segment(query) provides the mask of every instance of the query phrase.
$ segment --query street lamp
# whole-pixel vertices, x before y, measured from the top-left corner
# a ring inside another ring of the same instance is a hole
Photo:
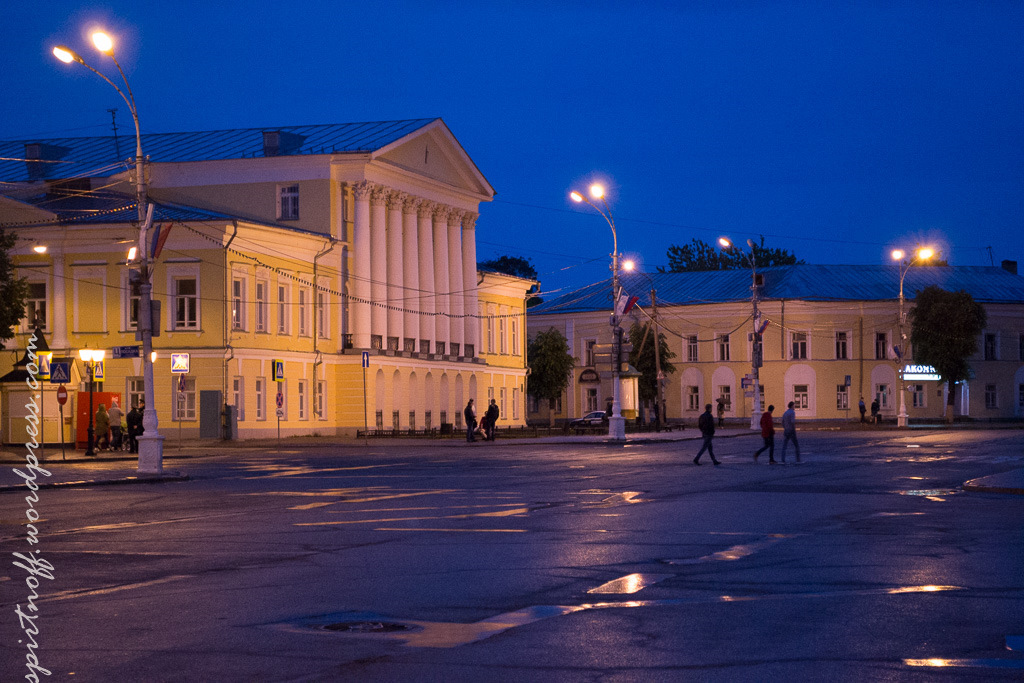
[[[756,268],[755,245],[752,239],[747,239],[747,245],[751,248],[749,253],[738,249],[728,237],[720,237],[718,241],[721,248],[727,251],[738,251],[752,268],[752,279],[751,292],[753,335],[751,360],[753,388],[753,398],[750,429],[755,430],[760,428],[760,420],[762,413],[759,378],[759,369],[763,363],[763,355],[760,325],[760,318],[758,310],[758,285]]]
[[[105,351],[101,349],[95,350],[84,348],[79,350],[79,354],[80,358],[86,366],[88,373],[89,401],[89,412],[87,434],[87,449],[85,453],[86,456],[95,456],[94,446],[95,444],[93,414],[93,397],[94,391],[95,369],[96,363],[101,362],[105,356]]]
[[[904,281],[907,273],[913,264],[926,261],[934,255],[934,250],[927,247],[922,247],[917,249],[912,258],[905,258],[906,255],[903,250],[897,249],[892,251],[891,258],[897,262],[899,270],[899,307],[898,328],[900,344],[899,352],[895,354],[900,384],[899,388],[900,400],[900,406],[897,418],[897,425],[900,429],[908,426],[908,416],[905,398],[905,385],[903,367],[903,358],[906,354],[906,336],[903,330],[905,319],[905,312]]]
[[[652,310],[652,317],[655,331],[654,340],[656,379],[656,427],[659,432],[665,421],[665,404],[663,394],[663,375],[660,360],[660,328],[658,318],[658,312],[656,300],[656,291],[653,280],[649,274],[636,270],[636,265],[632,260],[627,260],[622,267],[629,272],[634,272],[646,278],[650,285],[650,291]]]
[[[136,195],[139,227],[140,285],[140,301],[138,319],[138,326],[143,346],[144,396],[149,410],[144,411],[143,418],[144,433],[139,437],[139,456],[138,471],[144,473],[160,473],[163,469],[162,458],[163,436],[158,433],[158,423],[154,390],[152,355],[152,306],[150,273],[147,243],[147,233],[149,226],[147,218],[147,191],[145,177],[145,161],[142,150],[141,133],[137,109],[132,91],[125,75],[114,54],[113,40],[105,33],[98,31],[92,34],[93,43],[98,50],[111,58],[122,78],[127,94],[111,80],[88,64],[75,52],[64,46],[53,47],[53,54],[64,63],[76,62],[86,67],[113,87],[126,103],[133,118],[137,142],[135,158],[136,178]]]
[[[612,414],[609,420],[608,438],[625,441],[625,421],[621,414],[620,382],[622,337],[622,330],[619,324],[618,304],[619,288],[619,254],[617,244],[617,235],[613,217],[606,200],[604,187],[599,184],[592,184],[589,189],[590,196],[595,200],[600,200],[603,210],[587,197],[579,192],[573,190],[570,194],[571,199],[578,203],[586,203],[603,217],[611,229],[613,236],[613,247],[611,267],[612,273],[612,312],[610,320],[613,334],[612,363],[613,393]]]

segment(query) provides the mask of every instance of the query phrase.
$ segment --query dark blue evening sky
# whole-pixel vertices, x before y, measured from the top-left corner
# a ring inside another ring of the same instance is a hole
[[[520,3],[338,2],[134,2],[5,3],[0,12],[0,139],[109,134],[111,106],[119,108],[119,124],[131,129],[130,117],[114,90],[79,65],[62,65],[49,52],[62,42],[113,77],[112,64],[90,47],[89,28],[101,26],[111,33],[137,98],[144,132],[165,132],[432,117],[442,117],[498,192],[494,203],[482,206],[477,228],[479,259],[508,254],[532,258],[547,291],[575,287],[607,277],[611,235],[602,218],[570,203],[567,193],[597,177],[608,182],[622,252],[638,256],[648,269],[665,264],[668,245],[729,235],[738,242],[764,233],[767,241],[814,263],[879,263],[892,247],[931,242],[955,265],[987,265],[1024,257],[1024,2],[658,2]]]

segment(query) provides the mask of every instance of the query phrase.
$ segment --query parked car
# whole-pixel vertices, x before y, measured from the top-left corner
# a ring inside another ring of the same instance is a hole
[[[600,426],[607,425],[608,421],[608,418],[605,411],[593,411],[582,417],[570,421],[569,427]]]

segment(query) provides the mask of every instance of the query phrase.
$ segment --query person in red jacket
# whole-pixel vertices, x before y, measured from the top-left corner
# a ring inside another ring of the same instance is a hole
[[[772,412],[774,409],[774,405],[769,405],[767,411],[762,414],[760,422],[761,432],[764,442],[763,447],[753,454],[755,463],[759,455],[767,449],[769,453],[769,464],[776,464],[774,457],[774,434],[773,417]]]

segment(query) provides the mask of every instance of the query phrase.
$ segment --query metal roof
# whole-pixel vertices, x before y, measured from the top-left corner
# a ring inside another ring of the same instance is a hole
[[[152,162],[166,163],[264,157],[264,133],[280,133],[276,156],[372,152],[380,149],[439,119],[427,118],[393,121],[257,128],[177,133],[142,133],[143,152]],[[104,177],[118,173],[134,162],[135,136],[119,136],[117,140],[112,135],[99,137],[45,138],[0,141],[0,180],[19,182],[77,177]],[[26,161],[27,146],[38,145],[39,161]]]
[[[756,271],[765,278],[759,295],[762,300],[840,301],[885,301],[899,299],[899,269],[897,265],[795,265],[765,268]],[[733,270],[669,273],[623,273],[620,278],[624,291],[639,297],[639,306],[649,306],[652,284],[660,307],[750,301],[751,271],[743,269]],[[1024,303],[1024,278],[997,267],[958,266],[938,267],[911,267],[904,280],[904,295],[909,300],[915,298],[916,292],[933,284],[950,291],[966,290],[976,301],[987,303]],[[529,315],[611,311],[611,280],[607,279],[550,299],[528,310]]]

